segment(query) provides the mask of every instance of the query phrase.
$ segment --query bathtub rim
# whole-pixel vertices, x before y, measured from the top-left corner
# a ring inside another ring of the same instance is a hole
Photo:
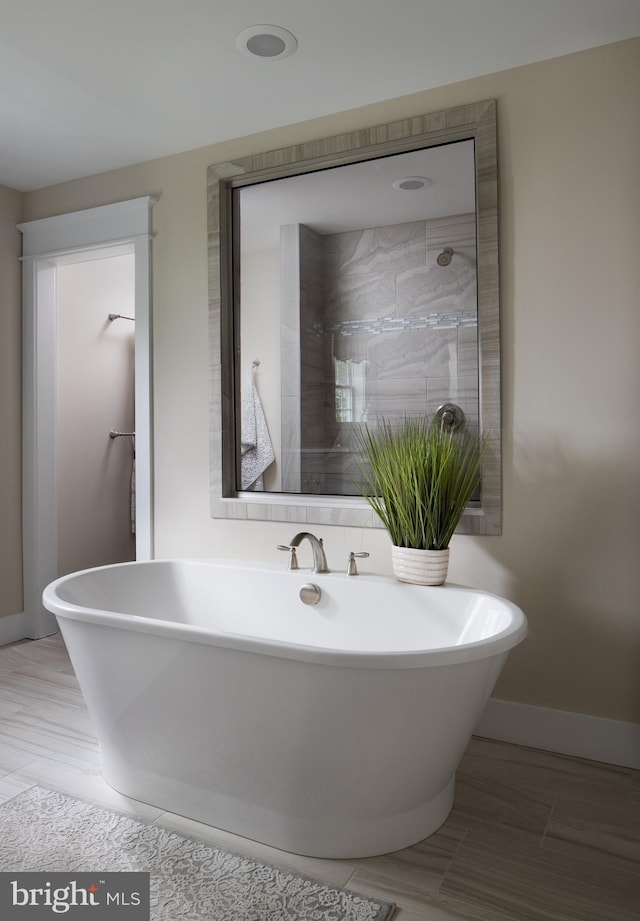
[[[321,646],[311,646],[247,634],[234,633],[187,624],[73,604],[61,598],[57,593],[58,588],[74,578],[108,570],[136,567],[148,568],[163,565],[201,565],[282,573],[282,567],[268,562],[218,558],[159,558],[151,560],[123,562],[88,568],[61,576],[47,585],[43,592],[43,605],[55,615],[59,626],[61,619],[78,621],[165,637],[186,642],[200,643],[252,653],[308,662],[320,665],[377,669],[441,667],[489,658],[507,653],[526,637],[528,628],[526,616],[516,604],[492,592],[448,582],[441,586],[418,586],[424,593],[470,593],[494,599],[504,605],[511,617],[511,622],[500,632],[476,642],[421,650],[398,650],[370,651],[344,650]],[[319,576],[301,568],[294,573],[298,578],[308,572],[310,580],[334,577],[338,579],[350,578],[339,571]],[[357,578],[388,583],[397,581],[391,576],[364,572]]]

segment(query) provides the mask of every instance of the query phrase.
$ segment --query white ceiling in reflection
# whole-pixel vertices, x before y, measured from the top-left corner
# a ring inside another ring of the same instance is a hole
[[[474,146],[472,139],[454,143],[248,186],[240,190],[241,248],[245,253],[278,248],[281,225],[302,223],[323,234],[416,221],[475,211]],[[412,191],[396,190],[393,181],[407,177],[424,177],[430,181],[424,188]]]

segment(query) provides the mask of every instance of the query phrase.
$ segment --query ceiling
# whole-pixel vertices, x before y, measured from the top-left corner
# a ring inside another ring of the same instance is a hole
[[[0,185],[25,191],[434,87],[640,35],[640,0],[320,0],[0,0]],[[299,39],[296,53],[283,60],[253,59],[239,52],[234,41],[242,29],[261,22],[288,28]]]
[[[476,207],[474,145],[473,139],[457,142],[307,173],[246,186],[240,190],[240,220],[242,253],[279,248],[281,227],[288,224],[303,224],[321,234],[331,234],[474,212]],[[393,185],[408,180],[423,180],[424,187],[405,189]]]

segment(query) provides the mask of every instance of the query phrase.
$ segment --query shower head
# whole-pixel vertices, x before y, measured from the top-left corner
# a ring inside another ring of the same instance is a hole
[[[443,266],[448,266],[451,262],[454,250],[450,247],[445,247],[442,251],[437,257],[436,261],[438,265]]]

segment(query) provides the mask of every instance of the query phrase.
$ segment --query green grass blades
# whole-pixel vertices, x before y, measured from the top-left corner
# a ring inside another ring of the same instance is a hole
[[[436,550],[446,549],[470,498],[478,487],[484,444],[465,430],[450,431],[443,428],[440,423],[423,417],[405,417],[395,424],[383,418],[375,427],[353,427],[361,479],[357,487],[382,521],[395,546]]]

